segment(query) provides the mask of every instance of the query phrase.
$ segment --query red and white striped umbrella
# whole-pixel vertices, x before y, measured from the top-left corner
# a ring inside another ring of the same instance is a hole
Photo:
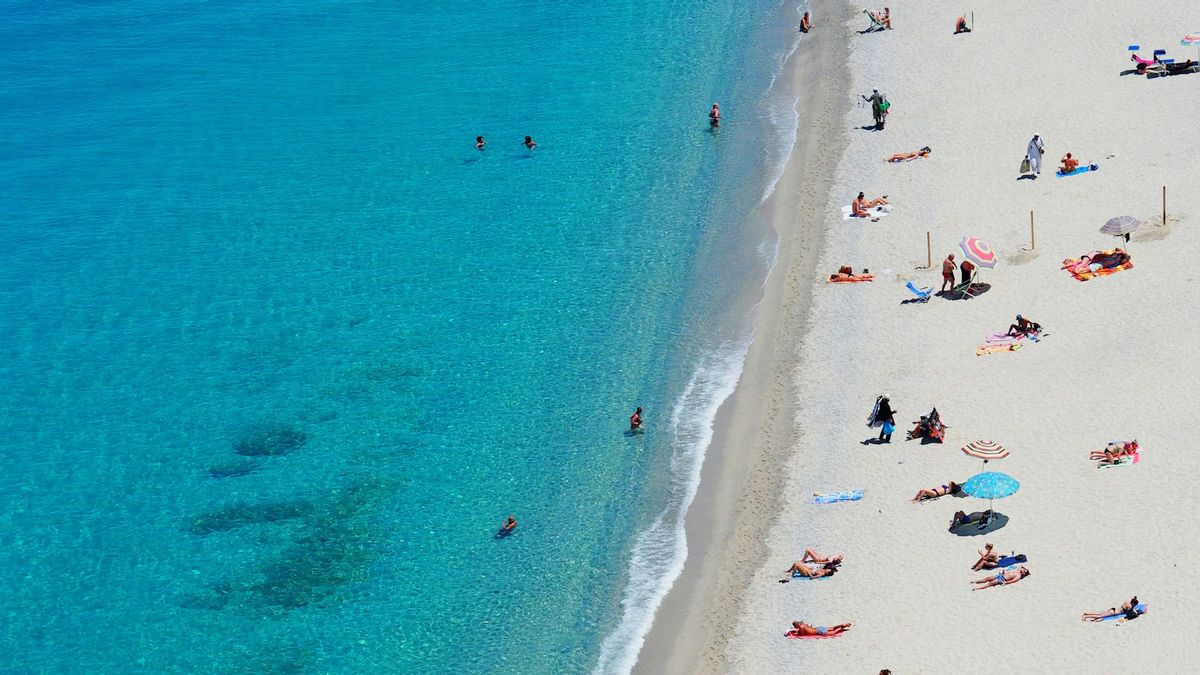
[[[988,243],[980,239],[973,237],[964,237],[960,243],[960,248],[966,258],[970,260],[978,266],[992,269],[998,264],[998,260],[994,252]]]
[[[976,440],[962,447],[962,451],[969,456],[984,460],[985,462],[993,459],[1002,459],[1009,456],[1009,451],[997,442],[990,440]]]

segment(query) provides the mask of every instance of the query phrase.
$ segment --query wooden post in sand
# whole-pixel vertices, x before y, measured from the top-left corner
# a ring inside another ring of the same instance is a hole
[[[931,245],[931,235],[929,231],[927,231],[927,264],[926,268],[932,268]]]
[[[1163,219],[1162,223],[1164,227],[1167,223],[1166,204],[1166,188],[1165,184],[1162,188],[1162,209]]]
[[[1036,250],[1036,234],[1034,218],[1034,213],[1031,209],[1030,215],[1031,237],[1031,250]]]
[[[974,30],[975,25],[974,22],[974,14],[972,10],[971,12],[971,27],[972,33]]]

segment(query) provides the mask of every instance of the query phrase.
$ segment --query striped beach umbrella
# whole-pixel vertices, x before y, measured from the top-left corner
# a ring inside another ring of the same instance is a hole
[[[994,252],[988,243],[975,237],[964,237],[960,243],[960,247],[965,257],[973,262],[977,266],[991,269],[996,267],[998,260]]]
[[[1009,451],[997,442],[989,440],[976,440],[966,445],[961,448],[963,453],[969,456],[983,460],[984,466],[989,460],[996,459],[1002,459],[1009,456]]]
[[[1133,232],[1139,229],[1142,225],[1141,221],[1131,216],[1120,216],[1109,219],[1101,229],[1101,233],[1116,236],[1124,236],[1126,241],[1128,241],[1128,235]]]

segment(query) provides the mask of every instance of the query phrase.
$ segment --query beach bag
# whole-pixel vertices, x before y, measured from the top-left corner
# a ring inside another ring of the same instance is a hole
[[[894,425],[889,421],[885,421],[882,427],[882,430],[885,435],[891,435],[895,430]]]
[[[1030,160],[1027,155],[1023,160],[1020,167],[1020,173],[1027,173],[1031,171],[1031,164]]]

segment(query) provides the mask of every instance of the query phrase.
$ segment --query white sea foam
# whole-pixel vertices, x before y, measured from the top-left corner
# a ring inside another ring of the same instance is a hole
[[[713,425],[718,409],[734,390],[753,336],[749,335],[741,341],[727,343],[702,357],[674,406],[669,420],[672,450],[668,504],[647,529],[639,533],[632,548],[628,571],[628,581],[622,597],[622,615],[617,628],[604,639],[594,674],[629,673],[634,666],[658,607],[682,571],[687,555],[684,517],[698,489],[704,456],[713,436]]]

